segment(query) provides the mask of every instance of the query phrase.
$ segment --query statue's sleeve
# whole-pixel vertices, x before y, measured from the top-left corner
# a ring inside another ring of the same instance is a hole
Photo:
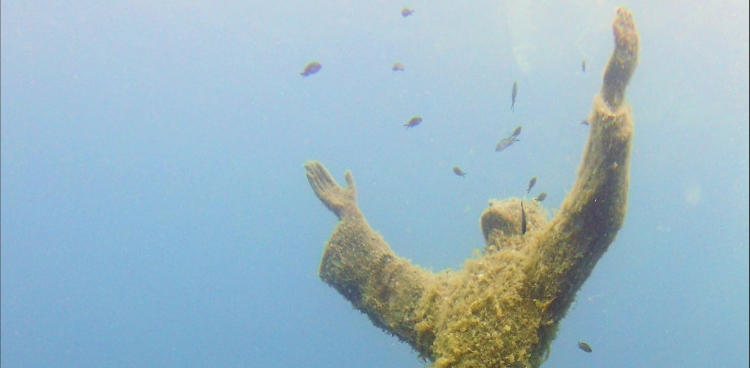
[[[414,346],[428,344],[419,343],[415,325],[420,320],[415,315],[415,310],[428,282],[435,275],[396,255],[381,236],[371,228],[356,204],[355,187],[351,174],[347,173],[347,188],[340,187],[320,162],[307,162],[308,179],[315,192],[321,200],[340,220],[325,247],[319,270],[319,274],[322,280],[334,288],[352,303],[354,307],[367,315],[375,325],[387,332]]]

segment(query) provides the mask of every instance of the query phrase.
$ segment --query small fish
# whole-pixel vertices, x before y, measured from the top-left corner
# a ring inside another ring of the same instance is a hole
[[[307,64],[303,71],[299,74],[305,77],[306,77],[316,73],[322,68],[322,65],[318,62],[309,62],[311,63]]]
[[[517,93],[517,83],[518,82],[514,81],[512,89],[512,101],[511,110],[514,111],[514,106]]]
[[[401,62],[397,62],[393,64],[392,69],[394,71],[403,71],[404,69],[404,64],[401,63]]]
[[[579,341],[578,344],[577,342],[579,348],[585,352],[590,353],[592,352],[592,349],[590,345],[584,342]]]
[[[414,12],[414,10],[407,7],[404,7],[401,11],[401,13],[402,17],[406,17],[411,16]]]
[[[535,184],[537,180],[536,176],[535,178],[534,176],[530,181],[528,185],[527,191],[526,193],[528,194]]]
[[[581,125],[586,125],[586,126],[590,125],[588,121],[587,120],[583,120],[581,123]]]
[[[521,208],[522,212],[521,221],[521,225],[522,235],[524,235],[526,233],[527,229],[527,224],[524,207],[523,206],[523,202],[521,202]]]
[[[454,174],[456,174],[458,176],[465,177],[466,173],[461,170],[458,166],[454,166],[453,169]]]
[[[511,135],[514,139],[515,138],[519,135],[520,135],[522,128],[523,127],[519,126],[515,128],[515,129]]]
[[[497,145],[495,149],[495,151],[501,151],[510,146],[516,141],[521,141],[511,136],[500,141]]]
[[[422,122],[422,118],[418,116],[416,116],[412,118],[405,124],[404,125],[406,129],[408,129],[414,127],[418,125]]]
[[[582,61],[581,68],[583,73],[585,73],[586,69],[586,60],[585,57]]]
[[[538,202],[541,202],[545,200],[547,196],[546,192],[544,192],[540,194],[534,199]]]

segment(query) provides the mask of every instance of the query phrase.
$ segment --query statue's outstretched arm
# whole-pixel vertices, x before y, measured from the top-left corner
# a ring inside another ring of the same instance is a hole
[[[347,184],[345,188],[340,187],[323,165],[316,161],[310,161],[305,164],[308,180],[317,196],[340,220],[325,248],[319,271],[320,277],[344,296],[358,309],[368,315],[375,325],[415,346],[418,338],[414,326],[418,321],[414,315],[417,302],[422,296],[427,279],[433,277],[430,272],[413,265],[393,252],[382,237],[370,227],[356,203],[356,190],[353,178],[350,172],[346,172],[345,177]]]
[[[604,73],[603,82],[600,94],[595,96],[592,111],[587,120],[591,128],[590,134],[576,182],[564,201],[559,212],[548,225],[546,232],[540,239],[540,264],[544,269],[555,263],[557,267],[566,263],[566,270],[560,270],[559,283],[555,292],[561,298],[555,301],[558,307],[555,320],[562,317],[576,291],[589,275],[596,262],[611,244],[624,221],[627,205],[630,154],[633,131],[633,120],[630,105],[624,101],[625,89],[638,63],[639,38],[631,13],[625,9],[619,7],[613,25],[615,48]]]

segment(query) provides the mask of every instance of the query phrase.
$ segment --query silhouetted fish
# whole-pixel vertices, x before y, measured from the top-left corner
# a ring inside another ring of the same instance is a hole
[[[454,166],[453,169],[454,174],[456,174],[458,176],[465,177],[466,173],[461,170],[458,166]]]
[[[394,71],[403,71],[404,69],[404,64],[401,63],[401,62],[397,62],[393,64],[392,69]]]
[[[517,93],[517,83],[518,82],[514,81],[512,89],[512,101],[511,110],[514,111],[514,106]]]
[[[403,17],[407,17],[413,14],[414,12],[414,10],[407,7],[404,7],[401,11],[402,18]]]
[[[408,129],[414,127],[418,125],[422,122],[422,118],[418,116],[416,116],[412,118],[405,124],[404,125],[406,129]]]
[[[578,345],[578,347],[585,352],[590,353],[592,352],[592,349],[590,345],[584,342],[580,342],[579,340]]]
[[[537,180],[536,176],[535,178],[534,176],[530,181],[528,185],[527,191],[527,195],[531,189],[532,189],[535,184]]]
[[[519,135],[520,135],[522,128],[523,127],[519,126],[515,128],[515,129],[511,135],[514,139],[515,138]]]
[[[586,60],[585,57],[582,61],[581,68],[583,73],[585,73],[586,69]]]
[[[317,73],[322,67],[322,65],[318,62],[312,62],[308,64],[307,64],[303,71],[299,74],[305,77]]]
[[[546,192],[544,192],[540,194],[534,199],[538,202],[541,202],[545,200],[547,196]]]
[[[495,151],[501,151],[510,146],[516,141],[521,141],[512,136],[510,136],[500,141],[497,145],[495,149]]]
[[[523,202],[521,202],[521,208],[522,212],[521,221],[521,225],[522,235],[524,235],[526,233],[527,229],[527,224],[524,207],[523,206]]]

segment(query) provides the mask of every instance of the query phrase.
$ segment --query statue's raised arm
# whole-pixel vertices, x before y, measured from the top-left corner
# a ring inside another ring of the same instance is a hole
[[[462,270],[431,273],[396,255],[381,236],[370,227],[357,205],[355,184],[351,173],[346,173],[346,187],[340,187],[321,163],[312,161],[305,164],[308,179],[316,195],[338,217],[339,222],[325,248],[319,272],[322,279],[342,294],[358,309],[368,315],[375,325],[405,341],[437,367],[538,367],[546,358],[560,321],[567,311],[576,293],[613,240],[623,223],[627,207],[630,150],[633,131],[631,108],[624,100],[626,87],[637,65],[639,45],[638,34],[630,12],[619,7],[613,25],[615,49],[605,70],[601,92],[594,98],[593,109],[587,121],[592,128],[575,184],[564,200],[560,211],[548,223],[539,202],[512,198],[492,202],[480,220],[486,243],[482,256],[466,260]]]

